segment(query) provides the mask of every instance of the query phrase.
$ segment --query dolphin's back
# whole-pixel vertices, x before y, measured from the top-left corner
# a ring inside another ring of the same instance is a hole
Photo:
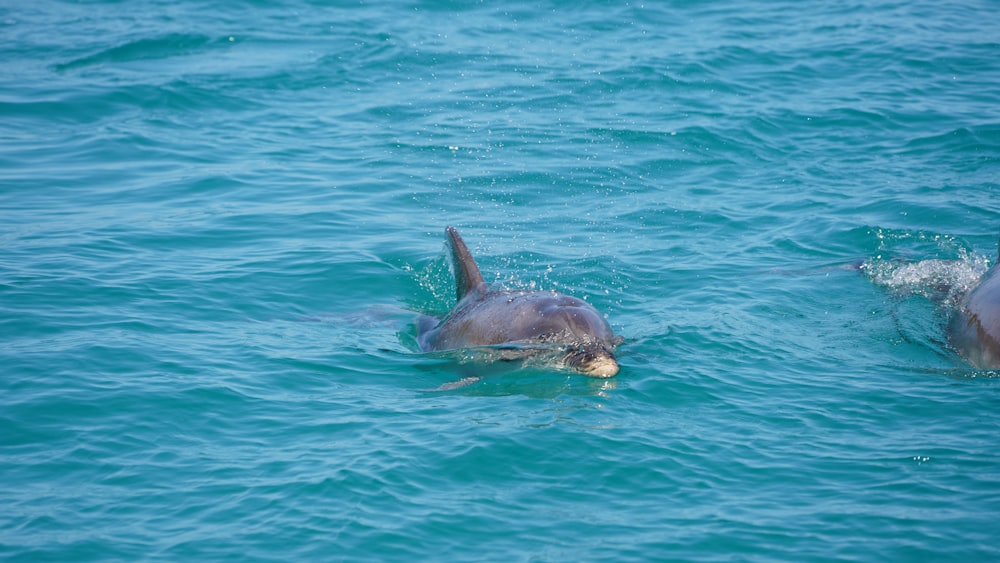
[[[590,305],[581,299],[553,292],[531,291],[491,291],[481,296],[477,295],[460,304],[426,339],[425,349],[443,350],[508,343],[541,343],[546,341],[554,343],[579,345],[600,343],[612,349],[620,342],[605,319]]]

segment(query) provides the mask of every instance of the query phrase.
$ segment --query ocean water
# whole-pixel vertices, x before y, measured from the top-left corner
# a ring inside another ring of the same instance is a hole
[[[949,344],[944,328],[956,295],[995,262],[1000,220],[1000,50],[995,1],[749,2],[246,2],[41,0],[0,5],[0,475],[0,558],[7,560],[331,561],[404,560],[568,561],[735,560],[988,561],[1000,559],[1000,377],[968,367]],[[606,381],[545,369],[498,370],[474,385],[440,392],[467,367],[417,352],[415,316],[447,311],[455,297],[443,241],[446,224],[460,229],[489,281],[511,287],[555,289],[589,299],[624,338],[619,376]]]

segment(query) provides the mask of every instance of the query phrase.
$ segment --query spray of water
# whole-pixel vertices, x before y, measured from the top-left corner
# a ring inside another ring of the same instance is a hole
[[[861,267],[862,272],[874,283],[902,296],[916,294],[930,298],[949,308],[957,306],[965,295],[977,285],[990,266],[989,259],[959,248],[956,259],[931,259],[916,261],[908,261],[896,259],[885,259],[880,255],[866,261]]]

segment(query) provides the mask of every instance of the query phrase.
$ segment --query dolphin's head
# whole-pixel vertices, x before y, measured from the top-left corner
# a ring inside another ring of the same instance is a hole
[[[614,376],[619,372],[620,367],[612,351],[602,345],[590,345],[573,348],[566,357],[566,364],[585,375],[597,378],[609,378]]]

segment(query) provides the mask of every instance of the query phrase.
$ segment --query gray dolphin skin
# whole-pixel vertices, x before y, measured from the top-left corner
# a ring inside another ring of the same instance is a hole
[[[997,263],[986,273],[982,280],[963,300],[950,321],[950,337],[953,344],[967,361],[975,367],[982,369],[1000,369],[1000,248]]]
[[[620,368],[613,351],[623,339],[615,335],[603,316],[586,301],[552,291],[535,291],[492,289],[485,283],[476,263],[458,232],[449,226],[446,231],[450,245],[458,303],[441,321],[426,316],[418,328],[418,343],[424,351],[445,351],[481,347],[491,347],[512,352],[499,357],[529,357],[536,354],[552,354],[562,364],[590,377],[607,378],[617,375]]]

